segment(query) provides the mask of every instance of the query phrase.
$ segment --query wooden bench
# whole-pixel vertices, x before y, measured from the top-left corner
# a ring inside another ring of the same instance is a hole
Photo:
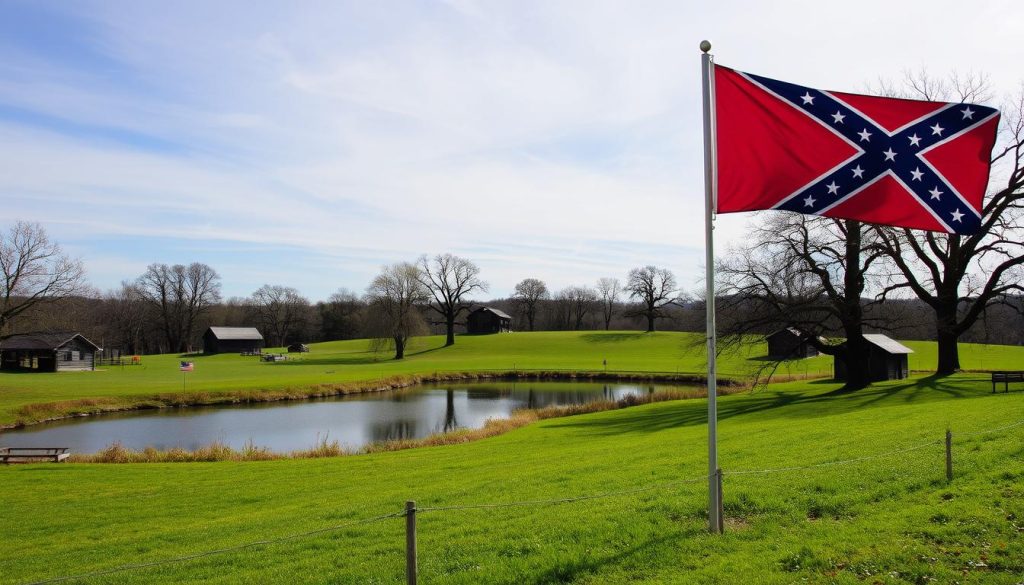
[[[1010,382],[1024,382],[1024,371],[995,371],[991,373],[992,391],[994,394],[996,391],[996,384],[1000,382],[1004,384],[1004,391],[1008,393],[1008,386]]]
[[[43,462],[47,461],[56,462],[62,462],[70,456],[69,448],[64,447],[52,448],[8,447],[0,447],[0,463],[5,464]]]

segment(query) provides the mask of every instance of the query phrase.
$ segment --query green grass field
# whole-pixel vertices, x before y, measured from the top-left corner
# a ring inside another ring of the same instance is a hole
[[[108,465],[30,465],[0,469],[1,583],[20,583],[133,563],[142,563],[306,531],[398,511],[409,498],[426,507],[562,498],[647,487],[648,491],[558,505],[424,512],[418,518],[421,583],[1019,583],[1024,573],[1024,425],[981,435],[967,435],[1024,419],[1024,392],[990,395],[987,376],[965,374],[946,379],[925,377],[879,385],[853,394],[831,394],[837,384],[802,381],[720,399],[720,450],[725,479],[726,534],[718,538],[705,533],[706,401],[688,400],[544,421],[504,435],[470,444],[328,459],[236,463]],[[402,583],[404,519],[393,518],[270,545],[77,581],[81,583]],[[730,472],[810,465],[889,452],[930,442],[926,447],[848,464],[756,474]],[[954,431],[955,480],[946,484],[941,441],[947,425]]]
[[[443,348],[443,337],[415,338],[406,360],[392,361],[390,352],[372,353],[366,340],[312,344],[310,353],[291,356],[294,361],[269,363],[233,354],[188,357],[197,364],[192,374],[178,372],[179,355],[144,356],[140,366],[110,367],[94,372],[36,373],[0,373],[0,424],[29,423],[57,416],[129,407],[198,401],[212,402],[241,392],[330,390],[339,385],[370,382],[397,376],[484,370],[546,369],[602,370],[605,359],[609,370],[633,370],[703,374],[706,368],[701,335],[684,333],[592,332],[542,332],[459,337],[456,346]],[[962,348],[965,369],[1022,369],[1024,348],[965,344]],[[719,375],[742,380],[763,363],[765,345],[752,345],[748,354],[726,354],[720,359]],[[820,377],[830,374],[832,361],[824,356],[790,363],[779,370],[780,375]],[[911,356],[911,369],[926,370],[935,366],[934,343],[907,342],[917,353]],[[35,405],[50,405],[44,408],[25,408]]]

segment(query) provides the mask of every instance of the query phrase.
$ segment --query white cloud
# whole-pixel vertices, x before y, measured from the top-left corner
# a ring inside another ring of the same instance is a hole
[[[864,3],[856,7],[816,3],[477,3],[462,0],[445,4],[327,3],[298,11],[258,4],[173,4],[156,13],[150,4],[61,5],[90,26],[91,49],[117,67],[115,79],[103,67],[83,68],[27,46],[1,53],[0,104],[42,114],[50,122],[0,121],[0,192],[5,220],[23,218],[44,221],[57,238],[73,238],[90,262],[102,263],[93,278],[105,279],[140,262],[102,246],[108,236],[160,241],[216,242],[219,250],[235,246],[241,251],[223,262],[225,280],[306,282],[310,296],[323,297],[341,285],[360,291],[380,263],[448,250],[477,258],[495,294],[507,294],[516,280],[529,275],[548,279],[553,287],[624,273],[635,264],[653,263],[674,268],[684,283],[696,283],[702,273],[703,202],[697,42],[710,37],[722,63],[810,85],[851,90],[926,62],[933,72],[979,68],[989,71],[999,91],[1015,88],[1020,78],[1012,52],[1023,10],[1013,2],[967,9],[961,3]],[[286,247],[324,258],[350,281],[336,281],[330,272],[314,281],[297,266],[255,264],[244,251],[268,246]],[[746,216],[719,218],[720,249],[742,236]]]

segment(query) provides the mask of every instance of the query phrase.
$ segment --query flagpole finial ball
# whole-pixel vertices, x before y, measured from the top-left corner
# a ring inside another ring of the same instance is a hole
[[[701,51],[705,53],[708,53],[711,49],[711,44],[710,42],[706,40],[702,40],[699,46]]]

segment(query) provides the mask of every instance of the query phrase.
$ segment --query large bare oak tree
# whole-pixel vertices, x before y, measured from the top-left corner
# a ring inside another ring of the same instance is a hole
[[[527,317],[528,325],[530,331],[534,331],[536,318],[539,306],[541,302],[549,297],[549,292],[545,283],[539,279],[533,278],[526,278],[517,284],[512,299],[521,313]]]
[[[488,284],[479,278],[480,269],[470,260],[448,253],[437,255],[431,259],[423,255],[418,262],[420,282],[433,298],[430,308],[440,316],[446,330],[446,347],[455,344],[455,327],[458,316],[470,307],[468,296],[474,292],[487,292]]]
[[[676,301],[677,291],[677,284],[673,273],[667,269],[650,265],[630,270],[626,285],[624,290],[638,303],[638,308],[630,313],[635,316],[642,316],[647,322],[647,332],[654,332],[656,327],[656,320],[667,316],[666,309]]]
[[[729,341],[742,342],[750,334],[763,334],[784,326],[800,331],[805,339],[824,353],[845,361],[847,373],[846,388],[853,391],[870,384],[868,361],[869,345],[863,336],[866,325],[884,327],[865,316],[865,307],[871,302],[864,299],[869,277],[873,276],[881,255],[874,240],[875,232],[852,220],[840,220],[786,213],[774,213],[752,227],[744,245],[718,264],[723,319],[720,326]],[[845,339],[834,340],[837,335]]]
[[[64,254],[59,245],[50,241],[43,227],[37,223],[18,221],[5,233],[0,234],[0,311],[0,335],[4,334],[11,320],[40,302],[64,299],[80,291],[84,285],[84,271],[81,261]]]
[[[993,176],[983,208],[981,231],[969,236],[884,228],[877,229],[885,251],[896,270],[883,295],[909,290],[934,311],[938,355],[936,374],[946,375],[960,369],[958,339],[991,307],[1024,290],[1021,285],[1024,262],[1024,224],[1021,219],[1024,206],[1024,92],[1007,102],[1002,109],[1002,124],[993,159]],[[909,74],[902,87],[884,86],[881,93],[893,96],[932,100],[971,102],[988,101],[989,91],[984,77],[952,75],[947,81],[925,74]]]
[[[150,265],[144,274],[137,279],[135,284],[140,294],[159,313],[159,320],[169,351],[184,352],[189,350],[199,318],[220,300],[220,276],[211,266],[195,261],[187,266],[179,264],[171,265],[156,263]]]

